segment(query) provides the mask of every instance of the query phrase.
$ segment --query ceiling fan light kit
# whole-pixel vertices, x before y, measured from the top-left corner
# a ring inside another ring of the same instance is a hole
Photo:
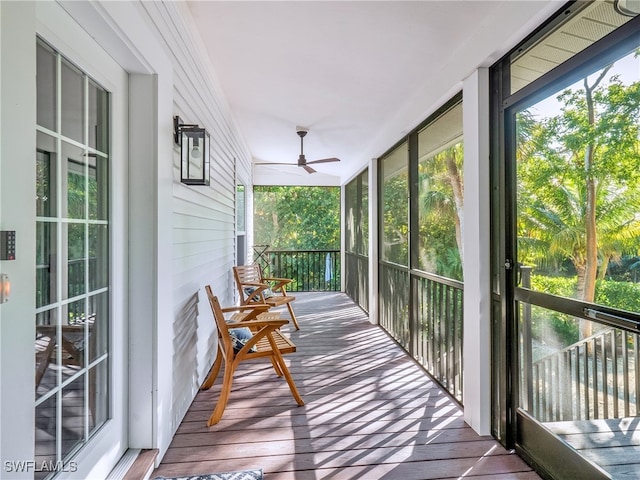
[[[309,173],[311,174],[316,172],[316,170],[309,166],[309,164],[338,162],[341,160],[334,157],[315,160],[311,161],[307,161],[304,154],[304,150],[303,139],[307,134],[309,130],[308,128],[297,126],[295,131],[300,138],[300,154],[298,158],[297,166],[302,167]],[[297,164],[292,163],[259,162],[255,165],[296,165]]]

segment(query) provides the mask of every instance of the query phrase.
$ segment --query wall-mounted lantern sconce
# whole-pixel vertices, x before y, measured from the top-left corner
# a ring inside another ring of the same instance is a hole
[[[183,124],[179,116],[174,116],[174,142],[180,146],[181,154],[181,182],[187,185],[209,185],[210,181],[209,168],[209,163],[210,159],[209,152],[210,137],[206,130],[195,124]]]
[[[0,304],[5,303],[9,300],[10,295],[11,291],[11,283],[8,274],[0,274]]]

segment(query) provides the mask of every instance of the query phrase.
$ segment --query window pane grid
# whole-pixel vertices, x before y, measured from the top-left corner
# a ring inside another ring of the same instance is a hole
[[[37,281],[36,316],[36,457],[36,462],[67,462],[108,418],[109,352],[109,286],[108,147],[109,143],[108,126],[109,94],[85,74],[44,43],[38,41],[38,118],[45,123],[37,125],[38,149],[36,158],[38,170],[36,277]],[[56,473],[40,472],[35,475],[36,479],[52,478]],[[40,69],[49,69],[40,76]],[[55,105],[55,112],[50,112],[51,105]],[[55,74],[50,71],[55,64]]]

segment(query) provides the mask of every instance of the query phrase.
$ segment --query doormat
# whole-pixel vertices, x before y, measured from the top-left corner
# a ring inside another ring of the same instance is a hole
[[[171,477],[156,477],[152,480],[263,480],[263,472],[261,468],[257,470],[249,470],[226,472],[191,476]]]

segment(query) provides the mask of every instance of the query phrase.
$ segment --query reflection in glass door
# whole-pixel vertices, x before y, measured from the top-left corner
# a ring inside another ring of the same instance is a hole
[[[109,95],[104,89],[43,42],[39,41],[37,48],[37,146],[36,159],[37,181],[36,326],[35,351],[36,361],[35,384],[35,460],[37,466],[67,464],[69,460],[109,418],[109,213],[108,209],[109,169]],[[36,478],[46,478],[56,468],[43,468],[36,472]]]
[[[516,181],[518,286],[514,292],[518,304],[519,384],[517,405],[521,421],[520,441],[528,448],[532,443],[526,424],[537,424],[553,438],[561,440],[557,445],[570,448],[567,453],[557,452],[569,466],[578,456],[594,466],[592,471],[605,478],[640,478],[640,339],[638,335],[640,323],[640,59],[635,50],[603,66],[586,77],[516,112]]]

